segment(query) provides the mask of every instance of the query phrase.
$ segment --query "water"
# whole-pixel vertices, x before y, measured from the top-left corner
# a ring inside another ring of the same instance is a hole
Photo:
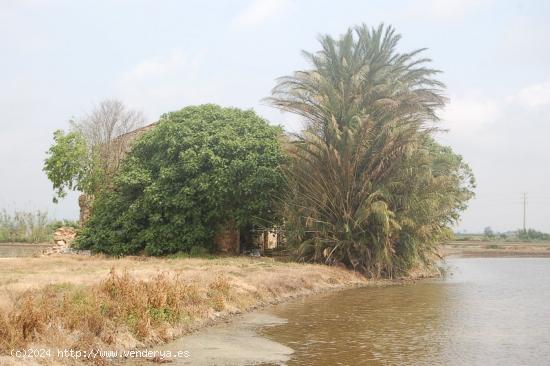
[[[0,243],[0,258],[7,257],[31,257],[36,255],[40,255],[43,251],[52,246],[45,244],[30,244],[4,243]]]
[[[452,274],[445,279],[400,286],[358,289],[322,296],[318,296],[277,306],[270,310],[271,314],[287,320],[286,324],[263,328],[260,333],[269,339],[293,349],[294,353],[285,364],[292,365],[550,365],[550,258],[461,258],[451,260],[449,264]]]
[[[228,324],[218,325],[154,349],[175,352],[188,349],[191,357],[183,359],[172,359],[170,365],[437,365],[550,365],[550,258],[456,258],[448,262],[451,273],[446,279],[421,281],[416,284],[356,289],[311,297],[268,308],[261,312],[248,314]],[[125,365],[149,365],[148,361],[130,360]]]

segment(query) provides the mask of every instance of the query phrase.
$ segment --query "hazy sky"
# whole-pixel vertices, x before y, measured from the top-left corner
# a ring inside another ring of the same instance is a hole
[[[51,185],[41,169],[54,129],[67,128],[69,117],[81,115],[105,97],[117,97],[130,106],[143,110],[149,121],[154,122],[161,113],[204,102],[254,109],[262,116],[291,130],[300,129],[298,119],[261,104],[261,99],[268,96],[276,78],[306,67],[299,50],[318,51],[317,34],[341,34],[347,27],[364,22],[372,26],[383,22],[394,25],[403,36],[400,48],[404,51],[425,47],[434,67],[444,71],[440,78],[447,84],[451,102],[441,114],[444,121],[441,126],[451,130],[438,138],[459,152],[472,167],[478,181],[477,196],[463,216],[458,230],[479,231],[488,225],[497,230],[517,229],[522,223],[522,192],[528,193],[527,216],[528,226],[550,232],[550,41],[550,1],[430,0],[392,1],[312,1],[269,0],[227,1],[100,1],[0,0],[0,209],[47,209],[53,217],[77,218],[76,194],[70,196],[59,204],[53,205]]]

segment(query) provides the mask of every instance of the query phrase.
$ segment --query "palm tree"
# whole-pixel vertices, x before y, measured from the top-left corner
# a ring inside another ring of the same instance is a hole
[[[410,217],[416,207],[425,218],[440,212],[436,202],[430,202],[425,213],[420,211],[423,202],[416,204],[424,191],[438,190],[431,186],[433,155],[428,154],[435,144],[429,136],[436,130],[436,110],[444,105],[443,84],[434,78],[438,71],[425,66],[431,60],[419,57],[423,49],[407,53],[397,53],[396,47],[400,38],[391,27],[380,26],[374,30],[362,25],[349,30],[337,40],[327,35],[320,38],[322,50],[316,53],[303,52],[313,68],[280,79],[268,101],[279,108],[302,116],[306,123],[306,129],[293,137],[289,150],[294,159],[288,173],[291,189],[287,198],[286,217],[290,242],[296,244],[298,255],[304,260],[343,264],[373,276],[392,275],[411,266],[416,259],[426,260],[425,250],[410,250],[410,245],[417,247],[419,229],[431,239],[445,231],[448,220],[438,218],[441,223],[431,228]],[[463,184],[470,177],[467,172],[444,172],[455,174],[461,178],[447,183],[463,193],[445,213],[451,221],[468,195],[461,189],[471,192]],[[468,169],[458,158],[452,169]],[[424,186],[411,191],[413,181]],[[437,201],[438,192],[429,198]]]

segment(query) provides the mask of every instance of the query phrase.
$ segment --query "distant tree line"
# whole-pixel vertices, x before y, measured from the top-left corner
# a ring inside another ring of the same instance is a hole
[[[542,232],[532,229],[527,229],[525,230],[521,229],[519,230],[518,231],[518,235],[519,239],[524,240],[550,240],[550,234]]]
[[[519,229],[515,231],[504,232],[500,232],[494,231],[490,226],[484,228],[483,234],[455,234],[455,240],[461,240],[466,241],[473,240],[477,238],[477,240],[483,239],[494,240],[508,240],[506,241],[522,240],[529,241],[550,240],[550,234],[538,231],[534,229]]]

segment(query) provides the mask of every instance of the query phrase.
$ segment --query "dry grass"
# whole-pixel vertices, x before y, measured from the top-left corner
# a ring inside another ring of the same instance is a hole
[[[442,246],[442,254],[446,256],[459,255],[459,256],[494,257],[550,257],[550,241],[527,242],[513,241],[501,241],[473,240],[471,241],[451,241]]]
[[[127,349],[165,342],[208,323],[231,314],[249,310],[261,305],[325,290],[367,284],[366,279],[344,269],[315,265],[276,262],[268,259],[236,258],[212,259],[159,259],[129,258],[117,260],[104,258],[50,257],[51,258],[0,259],[0,296],[3,300],[0,315],[0,364],[12,362],[7,355],[11,349],[40,346],[55,349]],[[48,365],[54,360],[42,360]]]

